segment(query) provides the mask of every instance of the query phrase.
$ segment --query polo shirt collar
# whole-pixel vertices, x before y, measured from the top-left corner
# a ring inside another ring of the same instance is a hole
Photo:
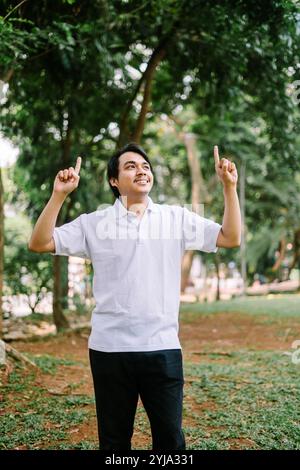
[[[117,217],[120,218],[127,216],[129,211],[127,209],[123,204],[121,201],[121,197],[120,197],[115,201],[114,205]],[[148,196],[148,204],[145,211],[158,212],[159,208],[153,203],[152,199]]]

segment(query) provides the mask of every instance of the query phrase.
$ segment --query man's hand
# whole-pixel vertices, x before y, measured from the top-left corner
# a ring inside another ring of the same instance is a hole
[[[59,171],[55,179],[53,188],[53,192],[67,195],[77,188],[80,178],[79,174],[81,165],[81,157],[78,157],[76,163],[75,169],[72,167]]]
[[[238,175],[236,167],[234,163],[229,160],[225,158],[219,159],[218,146],[214,146],[214,151],[215,169],[217,174],[219,178],[222,182],[224,187],[236,187],[238,179]]]

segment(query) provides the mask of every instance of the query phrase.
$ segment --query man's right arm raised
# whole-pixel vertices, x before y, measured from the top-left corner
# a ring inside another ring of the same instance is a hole
[[[35,225],[30,239],[28,245],[28,249],[31,251],[40,253],[49,252],[55,252],[55,244],[53,234],[59,212],[66,198],[71,192],[77,188],[80,178],[79,174],[81,165],[81,157],[78,157],[75,168],[72,167],[59,171],[55,178],[51,197],[38,219]]]

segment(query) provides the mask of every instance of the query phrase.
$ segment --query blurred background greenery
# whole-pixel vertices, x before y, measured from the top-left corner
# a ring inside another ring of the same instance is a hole
[[[241,247],[229,250],[220,249],[217,255],[187,253],[182,268],[182,294],[191,292],[196,300],[207,301],[212,287],[214,299],[250,294],[255,284],[265,294],[275,289],[274,282],[283,286],[281,290],[300,290],[300,167],[299,162],[300,92],[300,15],[298,3],[290,0],[243,1],[159,0],[97,0],[90,2],[75,0],[10,1],[2,0],[0,8],[0,135],[18,150],[17,158],[10,160],[7,147],[1,147],[0,166],[0,316],[15,314],[20,297],[28,312],[37,313],[48,310],[40,304],[47,299],[57,330],[69,325],[68,311],[83,312],[92,307],[91,279],[92,269],[89,262],[70,266],[67,258],[28,252],[27,245],[33,225],[50,197],[54,178],[58,170],[73,165],[78,154],[83,156],[80,187],[67,198],[59,216],[58,225],[68,222],[84,212],[93,212],[101,204],[114,202],[105,177],[107,160],[117,147],[131,141],[139,142],[148,153],[155,170],[155,184],[151,194],[155,202],[173,204],[204,204],[204,215],[221,223],[223,212],[222,188],[215,175],[212,151],[214,144],[218,144],[222,155],[228,156],[236,163],[239,174],[239,192],[244,229]],[[194,258],[200,262],[196,283],[191,274]],[[235,284],[225,282],[229,278],[238,280]]]

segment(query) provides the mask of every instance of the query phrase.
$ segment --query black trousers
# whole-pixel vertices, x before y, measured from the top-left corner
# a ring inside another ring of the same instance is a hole
[[[100,450],[130,450],[135,416],[139,395],[147,414],[150,422],[152,436],[153,450],[157,451],[180,450],[185,450],[185,441],[182,429],[183,377],[182,354],[180,349],[166,350],[147,352],[101,352],[89,349],[91,369],[94,383]]]

